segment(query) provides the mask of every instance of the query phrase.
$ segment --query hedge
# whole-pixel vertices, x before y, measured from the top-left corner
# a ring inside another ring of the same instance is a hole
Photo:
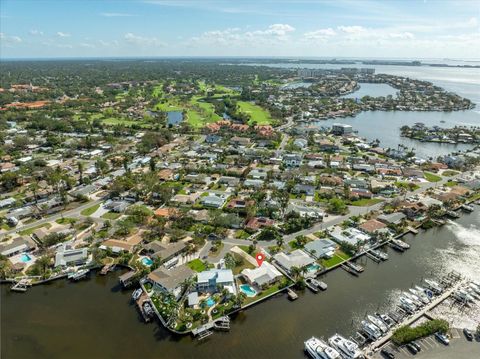
[[[409,326],[403,326],[398,329],[393,333],[392,337],[392,341],[399,345],[407,343],[419,338],[427,336],[439,331],[443,333],[447,332],[449,328],[449,323],[442,319],[435,319],[413,328]]]

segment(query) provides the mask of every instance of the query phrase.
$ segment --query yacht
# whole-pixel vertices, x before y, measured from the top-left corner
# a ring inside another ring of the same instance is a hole
[[[367,319],[373,324],[377,327],[384,333],[385,333],[388,331],[388,327],[379,319],[376,317],[371,315],[367,315]]]
[[[349,340],[338,334],[333,335],[328,341],[331,346],[335,348],[341,353],[344,358],[349,359],[357,359],[364,358],[363,352],[359,348],[357,344],[350,340]]]
[[[361,322],[362,328],[363,330],[371,340],[375,340],[381,337],[382,335],[382,333],[380,329],[371,323],[365,320]]]
[[[477,285],[473,282],[472,281],[469,285],[471,289],[475,292],[480,295],[480,286]]]
[[[395,321],[389,316],[385,314],[381,314],[376,312],[375,315],[379,318],[389,327],[391,327],[395,325]]]
[[[405,297],[409,299],[418,307],[424,306],[423,305],[423,303],[417,296],[405,291],[401,293],[405,296],[403,297]]]
[[[431,300],[433,298],[434,294],[430,289],[423,288],[419,286],[415,286],[415,289],[420,292],[422,292]]]
[[[380,250],[370,250],[371,253],[375,256],[385,261],[386,260],[389,258],[387,253]]]
[[[313,337],[304,342],[304,347],[307,352],[312,358],[317,359],[341,359],[340,353],[336,350],[328,345],[323,341],[315,337]]]
[[[142,295],[143,291],[141,288],[139,288],[135,290],[132,294],[132,299],[135,301]]]
[[[463,290],[458,290],[454,292],[453,295],[457,300],[464,302],[473,302],[474,300],[472,296],[467,292]]]
[[[435,294],[440,294],[443,290],[443,288],[437,282],[433,280],[425,279],[425,282],[428,288],[432,290]]]
[[[399,239],[392,239],[392,243],[401,248],[405,250],[410,248],[410,245],[407,243]]]
[[[422,291],[416,290],[418,289],[410,288],[409,290],[412,295],[414,295],[421,300],[424,304],[428,304],[430,301],[429,297]]]
[[[416,310],[417,309],[413,302],[409,299],[404,297],[400,297],[400,307],[404,309],[410,314],[414,313]]]

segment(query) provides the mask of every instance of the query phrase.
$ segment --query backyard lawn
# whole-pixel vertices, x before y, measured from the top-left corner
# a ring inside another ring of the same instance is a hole
[[[201,272],[207,269],[205,265],[201,260],[197,258],[187,263],[187,266],[191,269],[196,272]]]
[[[439,176],[429,172],[424,172],[424,175],[426,179],[430,182],[437,182],[441,181],[441,176]]]
[[[73,218],[63,217],[65,218],[60,218],[55,221],[56,223],[61,224],[72,224],[76,223],[77,219]]]
[[[49,223],[45,223],[40,225],[18,232],[19,234],[23,236],[23,235],[28,236],[26,235],[31,235],[34,231],[40,228],[47,228],[47,229],[51,227],[51,224]]]
[[[114,220],[118,219],[121,215],[120,213],[111,212],[107,212],[102,215],[101,218],[109,220]]]
[[[350,256],[339,250],[337,250],[335,254],[332,258],[328,259],[323,259],[320,261],[322,266],[326,267],[324,268],[329,268],[334,266],[350,258]]]
[[[100,204],[96,204],[96,205],[89,207],[81,211],[81,215],[85,216],[89,216],[96,212],[100,206]]]
[[[354,201],[351,202],[351,205],[354,206],[371,206],[378,203],[382,202],[382,200],[377,198],[372,198],[370,199],[361,199]]]

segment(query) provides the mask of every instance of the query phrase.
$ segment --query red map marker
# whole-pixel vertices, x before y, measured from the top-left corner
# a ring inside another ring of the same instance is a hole
[[[261,266],[265,258],[263,254],[261,253],[257,253],[255,257],[256,260],[259,267]]]

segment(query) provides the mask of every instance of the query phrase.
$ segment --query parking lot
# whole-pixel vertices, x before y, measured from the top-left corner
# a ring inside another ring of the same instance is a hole
[[[439,342],[433,335],[416,341],[420,346],[422,350],[416,354],[411,353],[405,346],[398,347],[392,343],[389,343],[383,346],[395,354],[395,358],[406,359],[406,358],[437,359],[448,359],[452,358],[459,359],[467,359],[480,358],[480,342],[475,340],[471,342],[466,340],[461,329],[456,329],[454,328],[450,330],[450,344],[447,346]],[[379,351],[372,357],[376,359],[383,358]]]

